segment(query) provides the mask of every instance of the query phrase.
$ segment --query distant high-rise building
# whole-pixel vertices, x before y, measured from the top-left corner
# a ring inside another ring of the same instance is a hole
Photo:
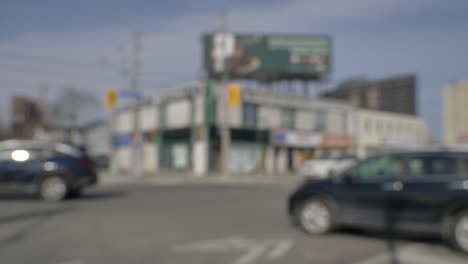
[[[40,125],[42,124],[43,117],[42,110],[40,104],[36,101],[27,97],[21,96],[13,96],[11,103],[12,126],[13,136],[17,138],[32,138],[34,134],[34,130]]]
[[[325,97],[339,99],[350,101],[355,106],[361,108],[384,111],[407,114],[416,115],[416,87],[417,83],[415,75],[411,74],[409,75],[404,75],[386,79],[371,81],[364,79],[354,79],[342,82],[333,90],[324,93],[320,96]]]
[[[446,86],[443,91],[443,117],[444,143],[449,144],[468,144],[468,81],[461,81]]]

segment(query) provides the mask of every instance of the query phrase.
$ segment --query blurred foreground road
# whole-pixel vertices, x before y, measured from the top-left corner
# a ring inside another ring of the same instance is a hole
[[[310,237],[291,227],[286,216],[285,200],[291,188],[282,184],[195,184],[167,186],[136,183],[124,183],[104,186],[89,191],[82,199],[53,204],[36,200],[30,196],[6,194],[0,195],[0,263],[70,264],[145,263],[165,264],[169,263],[212,264],[297,263],[318,263],[369,264],[390,263],[387,241],[379,235],[353,231],[342,231],[323,237]],[[438,263],[455,264],[468,263],[468,257],[457,253],[447,248],[436,239],[430,241],[401,239],[396,242],[395,263],[427,264]]]

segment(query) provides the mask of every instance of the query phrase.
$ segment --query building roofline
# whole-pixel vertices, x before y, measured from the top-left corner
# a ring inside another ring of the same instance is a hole
[[[365,108],[357,108],[357,110],[358,114],[362,112],[374,113],[379,114],[384,114],[390,116],[400,117],[411,118],[419,119],[424,121],[425,119],[422,117],[418,115],[409,114],[396,112],[380,110],[369,109]]]

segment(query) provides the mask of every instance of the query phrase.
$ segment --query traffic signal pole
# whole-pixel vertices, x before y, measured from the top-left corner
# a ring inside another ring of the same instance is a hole
[[[132,76],[130,85],[132,89],[135,93],[135,97],[133,101],[133,129],[132,152],[132,168],[131,168],[133,176],[143,176],[143,160],[142,145],[143,141],[139,126],[140,99],[138,95],[139,90],[140,86],[140,73],[142,61],[140,55],[142,47],[141,39],[143,34],[140,32],[135,32],[133,36],[132,64]]]
[[[229,177],[229,152],[231,143],[230,126],[230,114],[229,107],[227,101],[228,92],[229,72],[229,62],[224,59],[224,65],[222,74],[221,85],[221,99],[218,101],[221,103],[222,111],[221,129],[221,172],[224,177]],[[221,33],[225,36],[227,33],[227,21],[226,12],[222,11],[220,16],[221,24]],[[227,42],[225,38],[223,45],[227,47]]]

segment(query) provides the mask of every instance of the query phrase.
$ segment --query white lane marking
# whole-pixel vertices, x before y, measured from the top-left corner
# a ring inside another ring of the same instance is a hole
[[[268,241],[267,243],[262,243],[252,247],[249,247],[248,251],[233,262],[233,264],[248,264],[253,263],[257,260],[260,259],[269,245]]]
[[[415,264],[438,264],[442,263],[447,264],[464,264],[468,262],[463,259],[452,256],[441,256],[430,254],[430,249],[424,249],[425,245],[419,243],[417,244],[413,244],[404,248],[396,250],[395,254],[398,262],[404,264],[408,263]],[[353,264],[382,264],[391,262],[391,257],[389,252],[387,251],[370,258],[363,261],[357,262]]]
[[[242,249],[252,247],[252,242],[244,238],[240,237],[227,237],[229,238],[207,240],[190,243],[176,246],[172,249],[177,252],[187,252],[192,251],[207,252],[226,251],[234,249]]]
[[[273,248],[269,253],[267,256],[268,260],[273,261],[281,258],[292,249],[293,245],[294,245],[292,241],[290,240],[284,240],[277,242],[273,247]]]
[[[235,264],[250,264],[259,260],[263,257],[269,261],[277,260],[284,256],[293,246],[293,242],[288,239],[264,240],[257,241],[239,236],[234,236],[220,239],[204,240],[175,246],[172,250],[178,253],[190,252],[207,253],[212,253],[232,251],[241,251],[242,255],[235,259],[232,263]],[[272,249],[269,251],[269,246]]]

